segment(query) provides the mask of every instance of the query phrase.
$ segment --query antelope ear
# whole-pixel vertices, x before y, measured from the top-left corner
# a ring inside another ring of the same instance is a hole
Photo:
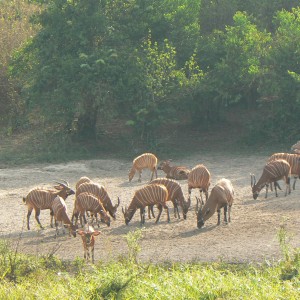
[[[85,232],[81,230],[76,230],[76,231],[79,235],[84,236],[85,234]]]
[[[95,231],[91,234],[94,236],[97,236],[102,233],[99,231]]]
[[[62,185],[55,185],[54,187],[55,189],[60,191],[61,189],[62,191],[63,187]]]

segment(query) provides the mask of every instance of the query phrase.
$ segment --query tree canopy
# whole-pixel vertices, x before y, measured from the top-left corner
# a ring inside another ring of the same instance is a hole
[[[250,117],[244,124],[258,136],[280,139],[289,136],[300,137],[298,130],[300,106],[299,89],[299,67],[300,9],[297,1],[246,1],[155,0],[151,1],[133,0],[126,1],[98,0],[52,0],[48,1],[31,1],[30,6],[42,3],[41,9],[34,12],[30,24],[36,28],[35,34],[25,39],[21,46],[17,45],[8,60],[1,58],[0,65],[7,66],[6,78],[13,79],[13,89],[23,107],[18,113],[30,127],[34,116],[34,122],[45,127],[55,124],[55,131],[70,135],[74,138],[95,139],[104,129],[103,125],[118,120],[122,128],[128,128],[143,141],[150,142],[154,140],[162,125],[191,124],[198,126],[223,123],[226,118],[226,113],[235,109],[254,112],[256,121],[254,125]],[[11,96],[7,93],[6,102],[16,101]],[[12,114],[16,117],[16,110],[12,109]]]

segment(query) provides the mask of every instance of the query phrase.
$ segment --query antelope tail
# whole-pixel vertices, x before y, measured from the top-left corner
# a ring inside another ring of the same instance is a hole
[[[26,199],[27,198],[23,197],[23,201],[26,205]]]

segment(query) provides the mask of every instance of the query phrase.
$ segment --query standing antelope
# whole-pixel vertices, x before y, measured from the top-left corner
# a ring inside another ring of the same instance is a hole
[[[77,224],[79,214],[81,215],[80,216],[84,218],[85,223],[87,223],[85,219],[85,213],[86,211],[90,211],[96,216],[96,220],[99,228],[99,224],[97,218],[97,213],[100,213],[101,219],[107,226],[110,226],[110,218],[107,213],[102,203],[94,195],[84,192],[77,195],[76,200],[74,204],[74,209],[73,214],[76,219],[75,225],[76,224]]]
[[[180,220],[180,216],[178,208],[178,204],[181,206],[183,214],[184,219],[186,219],[186,217],[188,210],[190,206],[190,199],[186,202],[183,195],[182,189],[179,183],[172,179],[164,178],[158,178],[151,181],[150,184],[161,184],[165,186],[167,188],[168,192],[168,200],[172,201],[174,208],[174,215],[176,219],[177,215]]]
[[[163,170],[166,174],[166,178],[174,179],[179,180],[183,180],[188,178],[188,175],[190,171],[187,167],[181,166],[171,166],[170,164],[171,160],[167,160],[160,162],[160,163],[157,169],[159,170]]]
[[[148,168],[152,173],[150,181],[153,179],[154,174],[154,172],[157,179],[157,158],[154,154],[150,153],[145,153],[133,159],[133,164],[131,169],[130,170],[128,175],[129,177],[129,181],[130,183],[137,171],[139,173],[139,177],[138,181],[141,182],[141,176],[142,170]]]
[[[197,188],[199,188],[200,192],[200,197],[202,201],[202,192],[206,193],[205,194],[206,200],[208,199],[208,191],[210,184],[211,177],[210,173],[206,167],[202,164],[198,164],[200,165],[195,166],[188,175],[188,194],[190,199],[192,189]]]
[[[120,200],[118,196],[118,203],[115,205],[113,205],[111,200],[104,186],[91,182],[86,182],[88,183],[83,183],[77,188],[75,198],[75,203],[77,200],[77,196],[82,193],[84,192],[89,193],[97,197],[97,198],[103,205],[105,209],[115,221],[116,218],[116,214],[117,210],[120,204]]]
[[[75,194],[73,190],[69,186],[68,182],[64,181],[65,183],[56,182],[59,184],[54,187],[56,190],[48,190],[37,188],[31,190],[26,197],[23,197],[23,202],[27,205],[28,209],[27,218],[27,227],[29,231],[30,229],[29,222],[31,214],[33,209],[35,210],[35,218],[40,227],[44,229],[39,220],[40,210],[50,209],[51,219],[50,224],[53,228],[53,220],[52,203],[55,197],[58,196],[62,197],[65,201],[69,195]]]
[[[89,225],[88,224],[85,228],[85,230],[78,230],[77,233],[81,236],[83,244],[84,252],[84,258],[88,261],[90,258],[90,250],[92,254],[92,263],[94,263],[94,250],[95,240],[95,236],[97,236],[102,232],[98,231],[95,231],[93,227]]]
[[[155,223],[158,223],[163,207],[167,212],[167,219],[170,223],[170,219],[168,207],[166,204],[168,197],[168,192],[167,188],[163,185],[159,184],[150,184],[136,191],[130,204],[128,208],[125,207],[125,211],[122,207],[122,211],[124,215],[126,225],[128,225],[130,221],[135,213],[137,209],[140,209],[141,224],[145,224],[145,206],[158,205],[159,213]]]
[[[291,169],[291,175],[294,176],[293,190],[295,190],[295,186],[297,178],[300,176],[300,155],[298,154],[280,153],[275,153],[268,159],[268,163],[269,162],[280,159],[286,160],[290,165]]]
[[[71,236],[71,233],[75,238],[76,236],[76,231],[77,227],[73,225],[69,218],[67,214],[67,207],[65,201],[60,196],[56,196],[53,201],[52,204],[52,208],[54,215],[56,231],[55,238],[59,234],[58,229],[58,222],[61,222],[63,230],[63,233],[65,233],[64,226],[66,224],[69,230],[69,236]]]
[[[197,227],[200,228],[204,225],[204,222],[210,218],[217,210],[218,214],[218,221],[217,225],[220,225],[220,219],[221,209],[224,208],[224,220],[227,224],[227,210],[228,212],[228,222],[232,221],[230,215],[231,211],[231,207],[233,203],[234,194],[234,190],[231,181],[227,179],[223,178],[217,182],[217,183],[212,189],[208,199],[204,205],[202,201],[197,197]],[[198,205],[199,201],[202,204],[198,210]]]
[[[263,172],[258,182],[256,184],[256,180],[255,175],[251,174],[251,186],[254,200],[258,198],[259,193],[264,186],[266,186],[266,191],[265,198],[267,198],[268,191],[268,187],[270,183],[275,182],[281,179],[284,179],[286,184],[286,189],[285,196],[289,193],[291,192],[290,185],[290,177],[291,169],[290,165],[286,160],[281,159],[273,161],[272,161],[266,164],[263,169]],[[275,188],[276,197],[278,196],[277,191],[277,186],[278,185],[274,184]]]

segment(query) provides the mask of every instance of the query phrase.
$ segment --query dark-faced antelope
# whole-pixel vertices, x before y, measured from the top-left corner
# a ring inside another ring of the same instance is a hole
[[[209,219],[217,210],[218,214],[218,221],[217,225],[220,225],[220,219],[221,209],[224,208],[224,219],[225,223],[232,221],[230,215],[234,197],[234,190],[231,181],[227,179],[223,178],[217,182],[217,184],[213,187],[206,203],[203,206],[203,203],[197,196],[197,227],[200,228],[203,226],[205,221]],[[228,213],[228,220],[227,217],[227,211]],[[200,208],[198,208],[200,202]]]
[[[105,223],[108,226],[110,226],[110,218],[101,202],[98,199],[98,198],[91,194],[84,192],[76,196],[76,200],[74,203],[74,209],[73,214],[76,219],[75,224],[77,224],[79,215],[84,218],[84,222],[87,223],[85,217],[85,213],[86,211],[90,211],[96,216],[96,220],[99,228],[99,224],[97,218],[97,214],[99,213],[101,217],[101,221]]]
[[[163,185],[159,184],[150,184],[136,191],[130,204],[128,208],[125,207],[125,211],[122,207],[122,211],[124,215],[126,225],[128,225],[130,221],[135,213],[137,209],[140,209],[141,224],[145,223],[145,206],[157,205],[159,210],[159,214],[158,215],[155,223],[158,223],[163,207],[167,213],[167,221],[170,222],[170,219],[168,207],[166,204],[168,197],[168,192],[167,188]]]
[[[200,197],[202,201],[202,192],[204,192],[207,201],[208,197],[208,191],[210,184],[211,177],[210,173],[206,167],[202,164],[198,164],[200,165],[195,166],[188,175],[188,194],[190,199],[192,189],[197,188],[198,188],[200,192]]]
[[[178,180],[183,180],[188,178],[188,173],[189,175],[190,171],[187,167],[183,166],[170,166],[171,160],[166,160],[161,162],[160,163],[157,169],[160,170],[164,171],[166,174],[166,178],[168,178]]]
[[[168,192],[168,201],[172,201],[174,208],[174,215],[176,219],[177,215],[180,220],[180,213],[179,215],[178,205],[182,208],[183,216],[186,220],[186,216],[190,206],[190,197],[188,201],[185,201],[183,194],[182,189],[179,183],[172,179],[164,178],[158,178],[151,181],[150,184],[161,184],[163,185],[167,188]]]
[[[291,176],[293,176],[294,177],[293,190],[295,190],[295,186],[297,178],[300,176],[300,155],[298,154],[280,153],[275,153],[268,159],[268,163],[269,162],[280,159],[286,160],[290,165],[291,169]]]
[[[65,233],[64,226],[64,225],[68,227],[69,231],[69,236],[71,236],[71,233],[75,238],[76,236],[76,232],[77,226],[73,225],[67,214],[67,207],[65,202],[60,196],[56,196],[53,201],[52,204],[52,210],[54,214],[55,223],[56,231],[55,238],[59,234],[58,227],[58,222],[62,222],[61,223],[63,229],[63,233]]]
[[[65,200],[70,195],[75,194],[75,192],[70,188],[68,182],[64,181],[65,183],[58,182],[58,185],[54,186],[55,190],[49,190],[37,188],[31,190],[25,198],[23,196],[23,202],[27,205],[28,209],[27,218],[27,227],[29,231],[30,229],[29,222],[31,214],[33,209],[35,210],[35,218],[40,227],[43,228],[40,222],[39,217],[41,210],[50,209],[51,219],[50,224],[53,228],[53,220],[52,203],[56,196],[59,196]]]
[[[265,198],[267,198],[269,184],[277,181],[283,179],[286,184],[286,189],[285,196],[291,192],[290,185],[290,178],[291,168],[289,163],[286,160],[281,159],[273,161],[268,163],[264,166],[262,174],[258,182],[256,184],[256,180],[255,175],[251,174],[251,186],[253,195],[253,199],[257,199],[258,195],[262,188],[266,186],[266,191]],[[277,186],[278,185],[274,184],[275,188],[276,198],[278,195],[277,190]]]
[[[154,154],[150,153],[145,153],[133,159],[133,164],[131,169],[130,170],[128,175],[129,177],[129,181],[130,183],[137,171],[139,173],[139,177],[138,181],[141,182],[141,178],[142,170],[148,168],[152,173],[150,181],[154,180],[153,179],[154,173],[157,179],[157,158]]]
[[[118,196],[118,201],[116,205],[113,205],[111,199],[108,194],[104,186],[98,184],[93,182],[89,182],[87,183],[83,183],[79,186],[77,190],[76,189],[75,201],[76,203],[77,197],[78,195],[82,193],[89,193],[95,196],[103,205],[105,209],[115,221],[116,218],[116,214],[117,210],[120,204],[120,200]]]
[[[81,236],[84,250],[84,257],[88,262],[90,258],[90,251],[92,255],[92,263],[94,263],[94,250],[95,240],[95,236],[98,236],[101,232],[96,230],[91,226],[90,225],[86,225],[84,230],[78,230],[77,233]]]

